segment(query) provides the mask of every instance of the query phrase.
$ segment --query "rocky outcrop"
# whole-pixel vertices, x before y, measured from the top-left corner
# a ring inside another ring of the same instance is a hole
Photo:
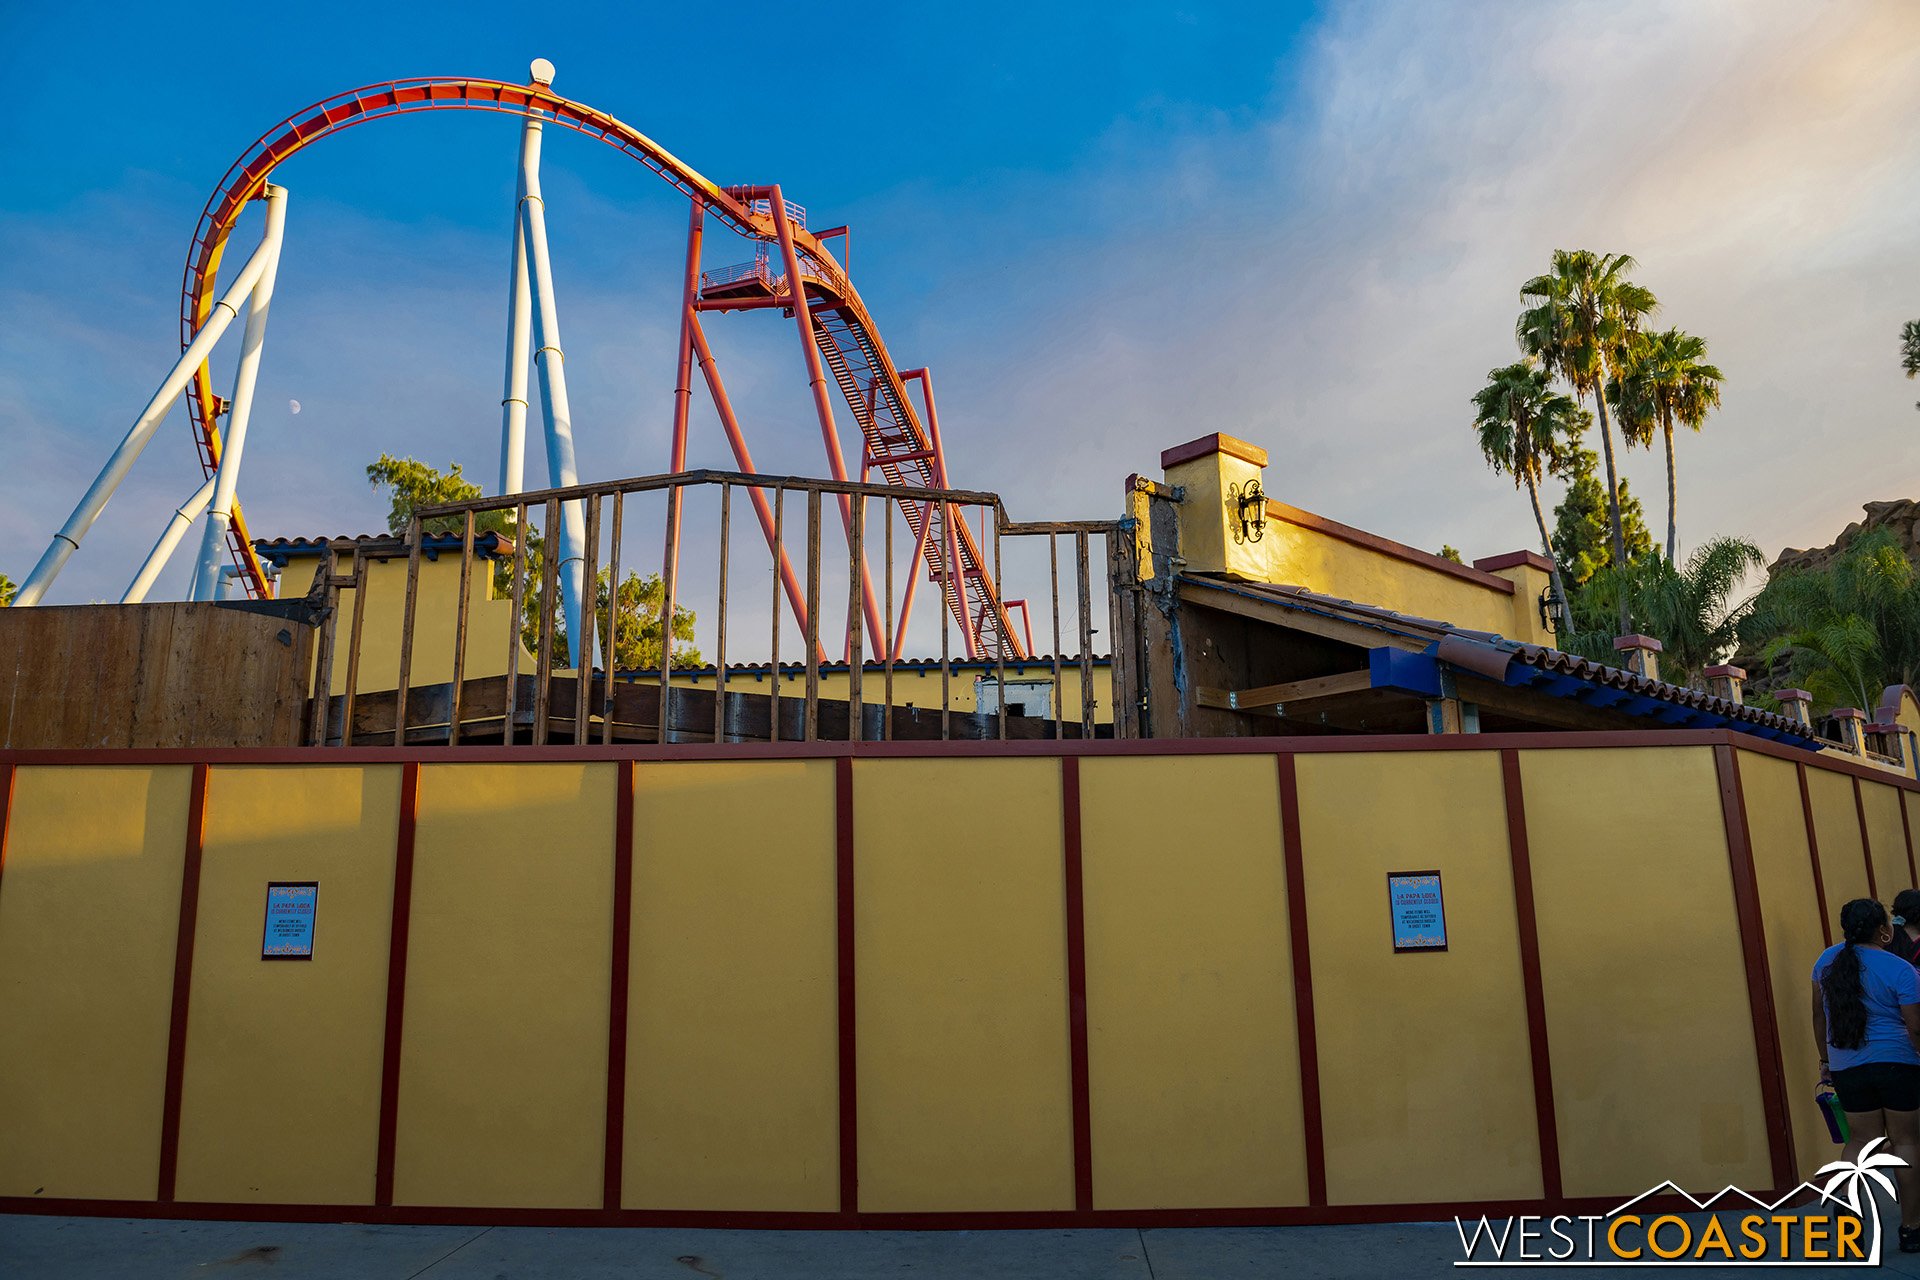
[[[1817,569],[1825,567],[1857,536],[1883,528],[1891,530],[1909,557],[1920,566],[1920,500],[1906,499],[1866,503],[1864,507],[1866,519],[1850,524],[1830,546],[1807,550],[1785,549],[1769,568],[1769,577],[1788,569]]]

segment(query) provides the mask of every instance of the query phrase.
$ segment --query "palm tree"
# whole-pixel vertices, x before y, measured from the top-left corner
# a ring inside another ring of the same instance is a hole
[[[1904,323],[1901,335],[1902,367],[1906,375],[1910,380],[1920,375],[1920,319]],[[1916,403],[1916,408],[1920,408],[1920,403]]]
[[[1549,373],[1527,360],[1488,372],[1488,385],[1472,397],[1476,412],[1474,425],[1482,452],[1495,474],[1512,474],[1516,485],[1527,491],[1545,555],[1552,564],[1551,577],[1563,629],[1572,628],[1566,590],[1540,501],[1538,487],[1544,473],[1584,429],[1584,414],[1570,397],[1553,390]]]
[[[1742,625],[1742,637],[1749,648],[1758,647],[1765,662],[1786,658],[1789,677],[1825,707],[1848,705],[1871,711],[1885,687],[1897,684],[1920,685],[1920,575],[1889,530],[1855,537],[1837,557],[1822,569],[1779,572],[1756,600],[1752,616]]]
[[[1602,388],[1609,377],[1616,377],[1626,368],[1640,339],[1641,321],[1659,305],[1651,292],[1625,278],[1637,263],[1628,255],[1599,254],[1586,250],[1555,250],[1550,271],[1529,281],[1520,289],[1524,309],[1516,324],[1516,337],[1524,353],[1539,358],[1550,372],[1565,380],[1582,402],[1592,398],[1598,411],[1607,478],[1608,502],[1614,564],[1625,564],[1626,556],[1618,503],[1618,479],[1612,440],[1612,426]],[[1621,595],[1619,623],[1623,632],[1632,630],[1625,594]]]
[[[1682,568],[1655,554],[1630,562],[1624,569],[1610,565],[1598,569],[1575,600],[1574,625],[1562,648],[1599,661],[1614,662],[1612,624],[1623,596],[1635,614],[1663,642],[1662,675],[1667,681],[1700,687],[1706,667],[1724,659],[1738,647],[1742,627],[1754,607],[1754,598],[1736,599],[1735,594],[1749,573],[1766,565],[1760,548],[1745,539],[1722,536],[1696,549]]]
[[[1738,537],[1716,537],[1693,551],[1683,568],[1661,557],[1650,557],[1639,566],[1635,605],[1663,644],[1663,671],[1669,680],[1700,686],[1706,667],[1726,659],[1737,646],[1739,626],[1753,607],[1753,596],[1736,602],[1734,595],[1750,573],[1766,567],[1766,557],[1754,543]]]
[[[1719,406],[1722,375],[1717,367],[1706,362],[1705,340],[1675,328],[1645,336],[1625,370],[1608,381],[1606,394],[1619,419],[1624,440],[1631,445],[1650,448],[1656,427],[1664,438],[1668,488],[1667,561],[1677,564],[1675,426],[1685,426],[1698,433],[1709,411]]]

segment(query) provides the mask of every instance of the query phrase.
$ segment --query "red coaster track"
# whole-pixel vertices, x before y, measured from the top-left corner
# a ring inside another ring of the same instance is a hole
[[[555,95],[547,88],[480,79],[432,77],[386,82],[341,93],[295,113],[261,135],[232,165],[205,206],[193,238],[183,281],[181,316],[183,349],[205,321],[216,296],[215,284],[225,244],[247,202],[258,197],[276,166],[325,136],[364,122],[429,110],[483,110],[539,119],[601,140],[654,171],[693,201],[695,230],[690,234],[688,299],[683,317],[681,393],[676,399],[676,453],[683,451],[690,343],[739,453],[744,451],[699,329],[699,311],[804,306],[811,367],[831,376],[860,429],[865,447],[860,472],[877,471],[892,485],[936,489],[948,486],[937,418],[924,370],[898,371],[843,266],[822,245],[845,228],[817,235],[805,229],[801,211],[783,201],[776,188],[720,188],[638,131],[602,111]],[[942,584],[946,603],[973,651],[1025,656],[973,533],[963,518],[945,522],[935,503],[904,500],[899,504],[932,580]],[[698,275],[699,227],[709,213],[759,247],[747,267]],[[220,457],[219,401],[204,363],[189,382],[187,399],[204,469],[211,475]],[[270,590],[236,502],[229,548],[250,595],[266,596]],[[837,479],[847,474],[823,377],[815,377],[813,391],[832,470]],[[929,425],[924,425],[904,386],[921,377]],[[794,273],[803,281],[798,299],[788,283]]]

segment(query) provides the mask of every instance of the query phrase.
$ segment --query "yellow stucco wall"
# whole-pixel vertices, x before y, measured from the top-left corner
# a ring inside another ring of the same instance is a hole
[[[1213,453],[1166,469],[1165,482],[1185,491],[1178,509],[1181,553],[1190,572],[1223,572],[1249,581],[1298,586],[1338,597],[1499,634],[1519,642],[1553,644],[1553,631],[1541,621],[1537,601],[1550,582],[1547,572],[1524,565],[1495,574],[1518,584],[1511,594],[1409,559],[1346,540],[1326,531],[1292,523],[1276,512],[1268,516],[1261,540],[1236,542],[1231,489],[1261,476],[1261,469],[1229,453]]]
[[[1540,626],[1537,608],[1538,592],[1508,594],[1463,580],[1446,573],[1349,543],[1325,533],[1272,519],[1259,546],[1267,549],[1264,581],[1301,586],[1341,598],[1381,605],[1399,612],[1450,622],[1464,627],[1495,632],[1517,641],[1552,644],[1552,636]]]
[[[0,1195],[150,1199],[156,1195],[172,984],[190,789],[189,767],[47,767],[20,767],[15,780],[0,886]]]
[[[862,760],[854,764],[856,981],[860,1208],[867,1211],[1070,1209],[1074,1204],[1060,769],[1057,760],[902,760]]]
[[[1643,1190],[1653,1170],[1685,1187],[1768,1186],[1770,1171],[1742,952],[1712,749],[1697,747],[1521,751],[1541,960],[1565,1190],[1570,1196],[1608,1196]]]
[[[1811,1030],[1810,1001],[1812,964],[1825,945],[1794,764],[1746,750],[1738,758],[1766,944],[1799,1176],[1810,1177],[1819,1166],[1836,1157],[1809,1083],[1818,1079],[1819,1059]]]
[[[939,709],[942,697],[941,676],[937,666],[926,671],[896,665],[894,676],[893,705]],[[951,671],[947,692],[951,711],[972,712],[979,706],[977,679],[983,675],[997,679],[996,669],[964,668]],[[1092,685],[1095,703],[1095,722],[1104,725],[1112,722],[1111,671],[1106,664],[1094,666]],[[1060,701],[1069,722],[1081,716],[1079,669],[1071,664],[1062,663]],[[766,676],[729,671],[727,685],[728,691],[768,695],[771,682]],[[1007,684],[1052,680],[1051,664],[1007,664]],[[845,702],[850,684],[845,672],[822,672],[821,698]],[[885,689],[880,668],[868,668],[863,672],[862,699],[864,705],[880,705]],[[779,692],[783,698],[804,696],[804,673],[782,672]],[[714,688],[716,678],[710,673],[673,675],[669,678],[676,687]]]
[[[448,682],[452,679],[459,595],[460,556],[457,549],[430,560],[423,555],[417,585],[413,650],[410,661],[410,688]],[[396,689],[405,609],[407,562],[406,558],[368,561],[367,610],[362,629],[358,682],[361,692]],[[465,674],[471,678],[505,674],[510,643],[519,644],[510,595],[494,595],[492,561],[475,557],[469,585],[469,609]],[[359,592],[349,587],[339,593],[331,693],[342,694],[346,687],[348,652]],[[286,571],[285,594],[304,594],[318,559],[292,559]],[[352,573],[352,555],[338,557],[336,572],[345,576]],[[531,673],[536,665],[523,646],[520,670]]]
[[[1081,763],[1081,781],[1093,1185],[1096,1209],[1295,1205],[1308,1201],[1286,885],[1279,827],[1276,767],[1271,757],[1184,756],[1171,758],[1088,758]]]
[[[181,1198],[231,1202],[372,1203],[395,850],[399,808],[400,765],[361,767],[211,768],[184,1077],[177,1193]],[[263,962],[261,954],[266,888],[269,881],[319,882],[312,960]]]
[[[610,764],[428,765],[421,767],[395,1167],[396,1204],[597,1207],[601,1202],[609,998],[616,765]]]
[[[1811,767],[1807,769],[1808,796],[1812,810],[1827,902],[1837,924],[1840,909],[1850,900],[1870,896],[1865,860],[1851,776]]]
[[[859,1208],[865,1212],[1065,1210],[1074,1207],[1062,762],[1050,757],[864,758],[853,763]],[[827,1212],[839,1207],[835,760],[636,762],[622,1204],[632,1209]],[[1302,1206],[1308,1200],[1287,880],[1272,755],[1083,756],[1080,760],[1092,1196],[1096,1210]],[[1531,1198],[1541,1192],[1523,989],[1498,753],[1464,750],[1296,755],[1330,1205]],[[602,1197],[617,763],[421,764],[394,1179],[396,1204],[598,1209]],[[1693,1190],[1771,1180],[1740,938],[1711,747],[1521,750],[1557,1119],[1567,1194],[1623,1197],[1669,1177]],[[186,1201],[364,1205],[372,1197],[400,765],[214,765],[211,769],[182,1098],[177,1194]],[[20,766],[0,876],[0,1195],[146,1200],[155,1195],[190,768]],[[1794,765],[1747,750],[1739,754],[1794,1133],[1803,1167],[1831,1154],[1809,1096],[1808,971],[1821,940]],[[1449,951],[1393,955],[1384,874],[1438,868],[1445,879]],[[260,961],[264,885],[274,878],[321,883],[313,961]],[[1812,766],[1834,908],[1849,858],[1864,888],[1850,778]],[[1865,783],[1875,847],[1899,830],[1899,803]]]
[[[1859,783],[1861,806],[1864,812],[1878,891],[1882,901],[1889,904],[1902,889],[1915,887],[1901,818],[1899,792],[1894,786],[1862,779]]]
[[[834,766],[830,761],[643,764],[636,769],[633,902],[622,1197],[631,1208],[826,1211],[838,1209],[837,997]]]
[[[1526,1020],[1512,1016],[1525,1000],[1499,755],[1490,751],[1299,757],[1302,836],[1324,1114],[1328,1117],[1327,1194],[1332,1204],[1531,1198],[1543,1194]],[[1385,877],[1391,872],[1436,870],[1441,872],[1449,945],[1444,952],[1395,954],[1392,950]],[[1391,1043],[1418,1049],[1382,1051],[1382,1027],[1392,1027]]]

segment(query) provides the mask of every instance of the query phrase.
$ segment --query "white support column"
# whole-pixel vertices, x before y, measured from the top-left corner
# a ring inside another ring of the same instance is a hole
[[[135,604],[144,602],[146,595],[188,528],[206,509],[214,494],[216,478],[210,476],[195,493],[178,508],[121,599],[120,604]]]
[[[251,294],[219,464],[215,476],[215,487],[203,532],[203,538],[192,598],[196,600],[219,599],[222,588],[221,569],[232,521],[232,511],[251,413],[284,230],[286,210],[286,189],[269,183],[262,192],[266,201],[266,233],[262,244],[271,247],[270,258]]]
[[[253,289],[279,248],[265,237],[215,305],[189,345],[176,362],[26,580],[15,599],[16,607],[36,606],[131,469],[179,395],[238,313],[240,303]]]
[[[518,181],[513,224],[508,343],[503,392],[503,430],[501,446],[499,493],[506,496],[524,491],[525,428],[528,403],[528,364],[531,356],[532,304],[525,235],[520,210],[527,196],[523,171]]]
[[[524,194],[519,205],[534,296],[535,363],[540,376],[549,482],[554,488],[577,485],[578,479],[560,335],[539,174],[542,128],[540,120],[528,118],[523,129],[521,171]],[[583,597],[589,593],[584,580],[584,508],[579,499],[562,503],[562,527],[556,572],[560,583],[570,645],[590,644],[592,637],[583,625]],[[536,83],[550,82],[551,66],[546,66],[547,81],[538,80],[541,64],[535,63]],[[573,656],[577,662],[580,651],[576,646]]]

